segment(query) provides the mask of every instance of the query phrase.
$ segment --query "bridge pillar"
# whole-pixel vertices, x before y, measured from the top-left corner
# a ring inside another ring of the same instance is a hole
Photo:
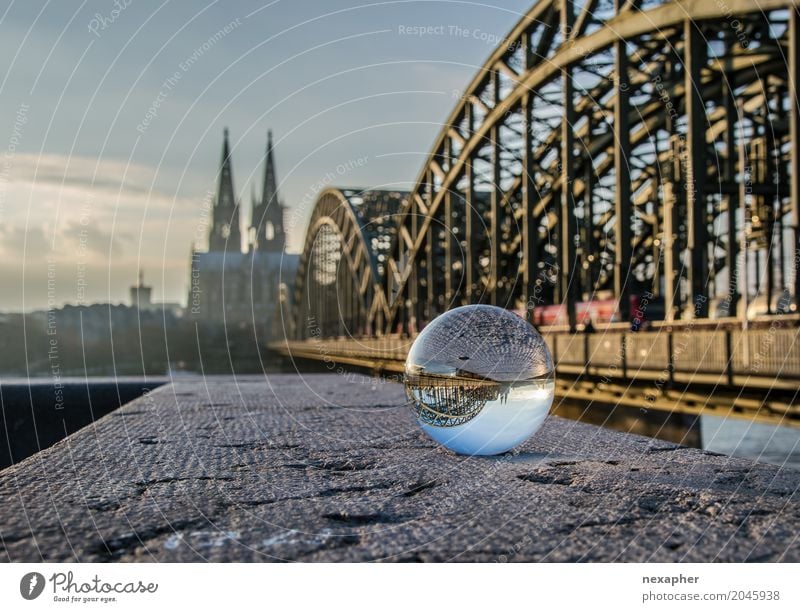
[[[628,54],[626,40],[619,40],[615,45],[616,101],[614,107],[614,156],[616,189],[615,194],[615,241],[614,282],[615,296],[618,301],[619,318],[624,321],[629,319],[630,299],[630,284],[628,278],[631,272],[632,255],[631,236],[631,177],[628,157],[631,153],[629,115],[630,111],[629,96]],[[619,11],[623,2],[619,0],[615,0],[615,11]]]
[[[800,113],[798,106],[800,99],[800,18],[796,8],[790,8],[789,13],[789,83],[788,108],[790,123],[790,134],[791,146],[789,176],[790,180],[791,218],[791,223],[794,235],[792,243],[793,254],[791,268],[794,273],[794,296],[800,302],[800,274],[797,269],[800,265],[800,145]]]
[[[593,299],[595,281],[597,280],[599,259],[594,223],[594,204],[593,195],[595,175],[593,161],[590,154],[586,153],[584,159],[584,175],[583,208],[584,216],[583,220],[584,226],[583,231],[584,235],[582,240],[583,250],[586,255],[583,265],[585,272],[584,280],[582,288],[584,301],[588,301]],[[593,117],[589,113],[587,131],[591,140]]]
[[[706,66],[707,43],[697,25],[691,20],[686,20],[684,26],[684,79],[687,126],[685,148],[686,162],[685,183],[689,221],[687,230],[691,264],[688,271],[692,297],[692,318],[704,318],[708,316],[708,291],[709,269],[708,246],[708,227],[705,187],[707,172],[705,161],[705,134],[707,123],[704,103],[701,91],[701,69]]]
[[[760,196],[762,204],[760,208],[764,213],[766,217],[764,226],[766,250],[765,254],[766,262],[766,291],[767,299],[766,310],[767,314],[773,314],[772,307],[772,297],[775,292],[775,253],[776,247],[774,237],[775,215],[775,194]],[[764,130],[765,148],[765,174],[764,179],[765,183],[775,185],[774,180],[776,168],[774,129],[770,126],[765,126]],[[764,104],[769,110],[769,102],[768,97]]]
[[[425,251],[426,271],[424,318],[426,322],[432,321],[436,314],[436,310],[434,310],[434,300],[438,299],[434,285],[434,265],[435,235],[434,228],[435,224],[433,220],[428,224],[425,241],[426,243]],[[432,210],[432,205],[434,198],[433,172],[429,169],[426,176],[427,183],[426,196],[426,206],[429,212]]]
[[[562,101],[564,117],[562,122],[561,143],[561,202],[559,219],[560,293],[561,302],[566,304],[570,331],[576,331],[576,303],[578,299],[578,285],[575,278],[575,271],[577,266],[575,241],[576,227],[574,188],[575,171],[574,166],[574,136],[573,132],[575,121],[573,71],[572,66],[566,65],[562,71]],[[561,0],[561,30],[564,35],[572,30],[574,23],[574,4],[572,0]]]
[[[408,279],[410,308],[409,324],[410,332],[413,334],[420,330],[422,303],[420,296],[419,270],[414,260],[414,251],[417,249],[419,232],[420,211],[416,199],[412,197],[410,203],[412,214],[411,224],[412,252],[409,256],[408,265],[412,267]]]
[[[740,136],[738,144],[739,169],[741,177],[739,183],[739,205],[741,210],[742,222],[740,248],[742,264],[740,270],[742,293],[744,300],[743,306],[739,315],[743,322],[745,328],[748,321],[747,317],[749,293],[749,238],[747,232],[749,217],[749,207],[752,197],[748,193],[751,181],[750,175],[751,171],[748,167],[748,157],[744,137]],[[740,117],[744,117],[744,106],[742,100],[737,100],[737,112]],[[745,363],[747,363],[747,352],[745,352]],[[747,343],[745,342],[745,351],[747,351]]]
[[[674,141],[670,137],[670,147],[673,153],[673,158],[670,162],[668,170],[669,174],[663,186],[663,229],[664,275],[664,287],[665,319],[670,322],[680,317],[681,307],[681,264],[680,260],[681,242],[678,232],[678,204],[676,191],[677,179],[679,175],[679,160],[680,150],[675,146]]]
[[[533,122],[534,96],[529,92],[523,99],[524,136],[522,197],[523,201],[523,245],[524,291],[526,306],[526,314],[529,321],[533,323],[536,304],[537,250],[538,229],[534,215],[534,209],[536,188],[534,179],[533,160],[533,148],[534,144],[532,132]]]
[[[724,160],[723,172],[724,180],[732,185],[736,177],[736,156],[737,147],[735,135],[735,130],[738,118],[735,99],[735,94],[730,80],[734,78],[733,72],[729,70],[730,61],[726,60],[725,72],[723,76],[722,97],[723,106],[725,113],[725,142],[726,156]],[[727,236],[726,265],[729,275],[727,297],[729,301],[728,316],[735,316],[738,308],[738,276],[737,272],[739,245],[736,230],[736,214],[739,206],[738,197],[738,190],[732,189],[726,194],[727,218]],[[730,45],[737,44],[733,32],[729,41]]]
[[[500,124],[495,122],[490,131],[490,141],[492,153],[492,189],[491,196],[490,255],[491,259],[490,270],[490,299],[492,305],[498,305],[499,299],[498,284],[500,280],[500,222],[502,192],[501,188],[500,139]],[[500,83],[499,74],[496,70],[491,73],[494,107],[500,103]]]
[[[444,195],[444,216],[445,220],[443,228],[445,233],[444,242],[444,287],[445,291],[444,308],[446,310],[456,306],[453,303],[453,257],[452,258],[454,236],[453,231],[452,194],[449,188]],[[449,140],[448,142],[448,159],[449,157]]]
[[[466,227],[465,236],[466,247],[464,252],[465,258],[464,269],[466,304],[473,304],[480,293],[476,291],[475,282],[474,264],[475,258],[473,250],[476,232],[481,230],[480,221],[476,208],[476,203],[474,199],[474,168],[473,161],[470,156],[465,162],[465,191],[464,195],[466,208],[465,213],[465,223]],[[471,104],[466,107],[468,138],[471,138],[475,128],[474,112]]]

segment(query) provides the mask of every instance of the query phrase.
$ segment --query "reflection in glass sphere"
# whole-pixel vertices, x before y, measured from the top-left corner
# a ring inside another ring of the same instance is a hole
[[[405,364],[405,388],[420,426],[431,438],[458,453],[470,455],[493,455],[507,451],[523,442],[539,429],[548,413],[554,397],[554,369],[551,354],[541,335],[528,323],[513,313],[494,306],[472,305],[454,309],[443,314],[426,326],[413,343]]]

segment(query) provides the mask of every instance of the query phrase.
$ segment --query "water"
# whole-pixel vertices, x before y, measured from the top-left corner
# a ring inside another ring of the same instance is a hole
[[[590,403],[564,399],[559,399],[553,409],[554,414],[620,431],[643,435],[710,451],[777,465],[800,469],[800,427],[773,425],[753,422],[745,419],[687,415],[656,410],[641,411],[640,409],[603,404],[595,402]]]
[[[800,470],[800,428],[752,422],[744,419],[724,418],[712,416],[703,416],[700,420],[700,433],[703,449],[744,458],[754,459],[761,462],[787,466]]]
[[[437,442],[458,453],[472,455],[493,455],[508,451],[523,442],[539,429],[548,413],[554,397],[553,363],[549,350],[541,337],[531,325],[513,313],[492,306],[474,305],[451,310],[437,318],[422,331],[413,344],[406,361],[405,376],[406,391],[412,402],[412,408],[423,431]]]

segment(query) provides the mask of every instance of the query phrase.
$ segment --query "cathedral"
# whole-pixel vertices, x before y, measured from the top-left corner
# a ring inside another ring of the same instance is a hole
[[[285,207],[278,192],[271,130],[268,135],[262,190],[259,198],[253,194],[249,227],[245,234],[247,250],[242,250],[243,234],[240,219],[241,205],[235,193],[228,132],[225,128],[218,183],[209,219],[208,252],[199,252],[193,248],[191,258],[190,286],[186,313],[195,321],[242,329],[252,326],[260,339],[267,340],[283,337],[290,332],[287,311],[282,309],[286,304],[297,267],[298,256],[285,253],[286,239],[284,220]]]

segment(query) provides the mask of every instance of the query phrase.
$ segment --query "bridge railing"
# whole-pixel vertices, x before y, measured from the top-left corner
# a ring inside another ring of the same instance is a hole
[[[558,371],[615,378],[656,380],[688,383],[695,382],[764,388],[795,389],[800,386],[800,329],[794,325],[786,326],[779,320],[774,326],[749,330],[694,328],[687,326],[635,332],[605,332],[594,334],[544,333],[545,338],[549,345]]]
[[[738,329],[732,326],[722,326],[659,323],[650,330],[633,332],[619,325],[596,333],[575,334],[543,328],[543,335],[552,353],[557,372],[574,375],[586,375],[611,379],[641,380],[665,383],[703,383],[767,389],[793,390],[800,387],[800,328],[795,320],[778,317],[753,329]],[[279,347],[298,357],[315,359],[333,363],[337,361],[391,371],[400,371],[414,338],[396,336],[385,336],[376,338],[334,338],[291,341]]]

